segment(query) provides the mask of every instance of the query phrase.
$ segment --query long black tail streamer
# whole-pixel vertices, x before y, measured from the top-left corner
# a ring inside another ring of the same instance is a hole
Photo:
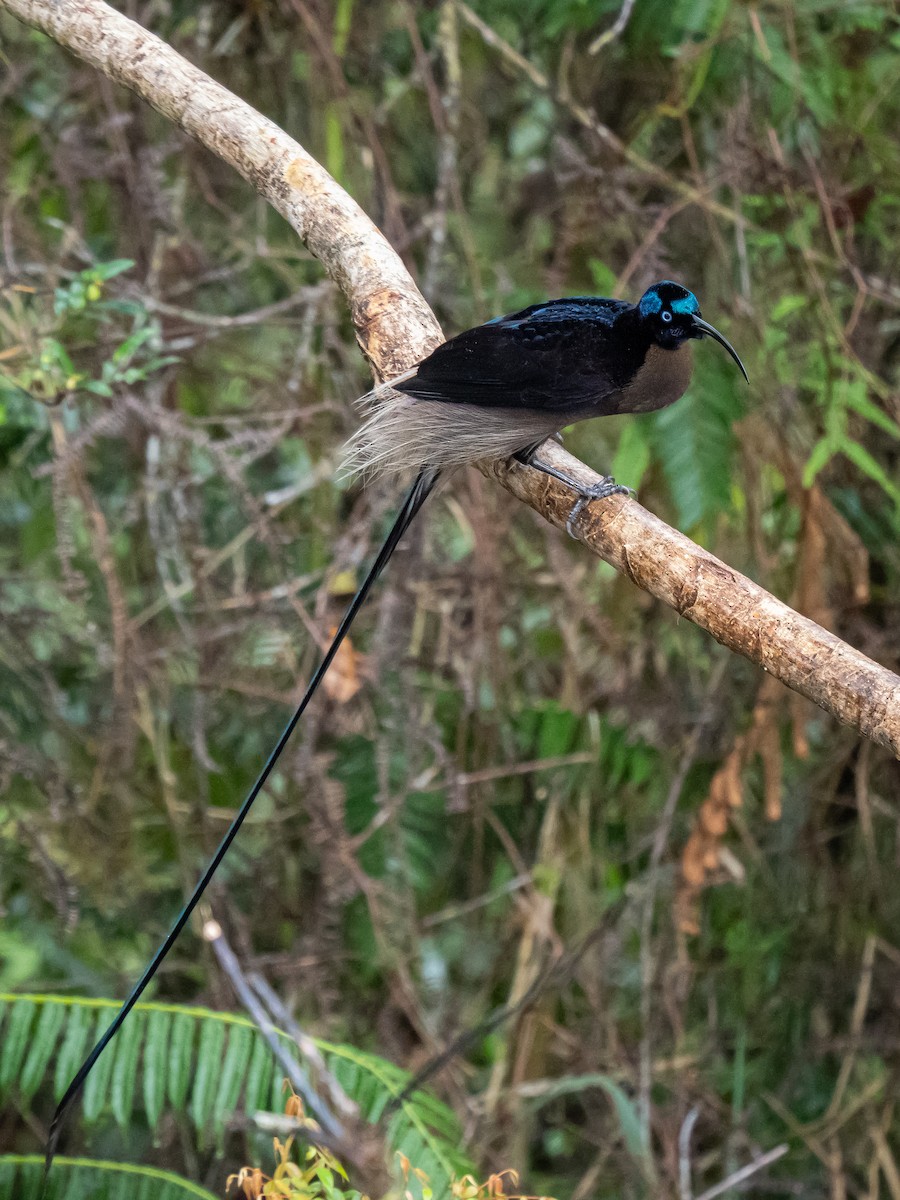
[[[67,1112],[80,1092],[91,1070],[151,981],[193,912],[240,829],[254,802],[262,790],[300,720],[333,661],[372,587],[391,558],[399,542],[437,482],[440,473],[431,468],[423,468],[407,493],[395,521],[367,575],[352,600],[320,664],[295,710],[189,899],[182,909],[162,944],[114,1018],[70,1083],[56,1110],[50,1125],[45,1155],[45,1183],[57,1148]]]

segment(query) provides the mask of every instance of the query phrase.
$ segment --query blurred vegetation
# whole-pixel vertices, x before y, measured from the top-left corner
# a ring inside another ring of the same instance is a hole
[[[246,966],[263,972],[310,1031],[413,1072],[502,1005],[516,1012],[469,1045],[432,1082],[462,1128],[441,1127],[485,1176],[515,1166],[525,1191],[569,1198],[697,1195],[782,1142],[788,1151],[744,1184],[750,1195],[900,1196],[900,898],[899,765],[729,654],[471,472],[433,499],[358,625],[351,656],[306,720],[222,869],[210,904]],[[264,758],[392,514],[396,496],[337,485],[333,470],[367,380],[342,299],[289,229],[236,176],[156,114],[36,34],[3,17],[0,395],[0,987],[7,995],[0,1026],[0,1147],[34,1155],[54,1105],[55,1005],[14,996],[123,997],[147,961]],[[659,277],[685,282],[746,361],[749,391],[724,356],[700,346],[691,394],[662,414],[579,425],[569,447],[637,489],[645,505],[882,663],[900,666],[900,23],[891,4],[835,1],[637,0],[622,33],[591,54],[620,9],[604,0],[473,0],[473,5],[375,0],[166,0],[126,10],[301,141],[373,215],[408,262],[449,333],[552,294],[637,294]],[[136,1033],[108,1070],[121,1081],[70,1132],[68,1150],[173,1170],[217,1194],[244,1162],[271,1163],[271,1141],[210,1100],[135,1083],[156,1051]],[[175,1006],[238,1007],[203,942],[188,930],[167,963],[154,997]],[[65,1037],[88,1039],[75,1000]]]

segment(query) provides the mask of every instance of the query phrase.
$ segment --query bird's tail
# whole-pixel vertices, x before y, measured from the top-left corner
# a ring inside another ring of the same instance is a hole
[[[122,1025],[152,979],[193,912],[286,746],[288,741],[337,654],[369,592],[390,559],[400,540],[418,513],[437,482],[440,471],[426,466],[421,469],[405,497],[399,512],[373,564],[353,598],[321,662],[297,707],[189,899],[150,963],[126,1000],[69,1085],[57,1108],[50,1125],[45,1156],[45,1184],[58,1144],[67,1111],[79,1094],[93,1066]]]
[[[415,374],[414,368],[403,375],[380,384],[354,402],[363,417],[363,423],[351,436],[343,448],[343,458],[337,473],[339,480],[356,476],[366,480],[382,474],[398,474],[407,470],[411,461],[417,466],[428,460],[420,454],[422,447],[409,444],[413,439],[409,423],[414,401],[395,389],[395,385],[411,379]]]
[[[417,384],[414,371],[375,388],[357,402],[366,418],[344,447],[344,459],[339,472],[341,476],[411,475],[426,463],[439,470],[450,470],[482,459],[505,458],[555,433],[560,424],[559,410],[460,402],[442,397],[439,392]]]

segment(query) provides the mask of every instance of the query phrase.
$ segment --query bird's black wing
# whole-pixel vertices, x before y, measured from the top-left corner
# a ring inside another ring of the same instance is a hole
[[[571,411],[573,405],[594,399],[617,386],[608,370],[609,334],[617,315],[632,306],[623,301],[588,297],[575,297],[538,304],[467,331],[441,345],[419,365],[414,376],[395,386],[397,390],[419,399],[493,407]]]

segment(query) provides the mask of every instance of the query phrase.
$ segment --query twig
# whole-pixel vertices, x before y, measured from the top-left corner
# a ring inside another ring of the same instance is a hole
[[[876,1159],[885,1179],[892,1200],[900,1200],[900,1171],[893,1153],[889,1144],[883,1128],[876,1126],[868,1131],[874,1145]],[[889,1128],[889,1119],[884,1124]]]
[[[449,905],[440,911],[422,919],[419,926],[423,929],[430,929],[448,921],[456,921],[461,917],[493,903],[496,899],[532,885],[533,879],[530,873],[520,873],[505,883],[482,895],[458,904]]]
[[[425,1083],[454,1059],[482,1040],[487,1034],[511,1020],[530,1006],[551,986],[561,986],[571,978],[579,962],[603,934],[603,925],[592,928],[575,947],[543,969],[526,990],[511,1003],[497,1008],[484,1020],[458,1034],[444,1050],[428,1061],[406,1085],[401,1093],[391,1101],[386,1110],[386,1115],[391,1114],[412,1097]]]
[[[254,1021],[295,1090],[303,1099],[307,1107],[326,1135],[324,1143],[333,1147],[344,1139],[344,1128],[314,1089],[303,1066],[286,1048],[277,1025],[273,1021],[245,975],[218,922],[210,918],[203,924],[202,935],[211,946],[222,969],[228,978],[240,1002]],[[311,1133],[312,1141],[317,1137]]]
[[[439,327],[398,256],[359,206],[303,147],[267,118],[200,71],[159,38],[99,0],[57,4],[51,0],[0,0],[0,9],[45,32],[84,61],[131,90],[241,174],[285,218],[346,294],[360,347],[378,373],[389,377],[403,372],[442,339]]]
[[[681,1126],[678,1139],[679,1161],[679,1200],[693,1200],[690,1146],[693,1129],[699,1116],[700,1110],[698,1106],[694,1106],[687,1114]]]
[[[313,1039],[307,1036],[289,1013],[277,995],[264,978],[255,971],[248,976],[249,984],[272,1015],[295,1042],[306,1060],[315,1068],[319,1084],[328,1091],[331,1102],[345,1117],[359,1119],[359,1107],[350,1099],[327,1067],[325,1060]]]
[[[262,324],[293,309],[319,300],[322,295],[322,284],[299,289],[283,299],[250,311],[230,316],[226,316],[182,308],[139,293],[136,294],[142,305],[150,311],[180,319],[189,324],[215,329],[228,330]]]
[[[625,0],[614,23],[609,29],[598,35],[588,48],[588,53],[595,56],[601,49],[615,40],[624,32],[630,19],[636,0]]]
[[[310,1142],[332,1149],[342,1160],[353,1165],[372,1193],[381,1195],[388,1189],[389,1177],[386,1165],[387,1158],[382,1130],[361,1118],[357,1107],[347,1096],[328,1070],[318,1049],[289,1016],[280,1001],[259,975],[245,976],[236,956],[228,944],[217,921],[210,919],[203,924],[203,937],[210,943],[223,970],[228,977],[239,999],[256,1024],[295,1090],[302,1098],[308,1110],[314,1115],[317,1126],[303,1125],[303,1134]],[[330,1101],[343,1114],[344,1122],[339,1121],[323,1098],[311,1083],[303,1066],[287,1049],[281,1036],[281,1024],[316,1068],[319,1084],[327,1089]],[[280,1114],[256,1114],[253,1119],[258,1127],[281,1131],[286,1129]],[[297,1127],[292,1123],[286,1131],[293,1132]]]
[[[581,765],[596,762],[596,753],[592,750],[574,752],[570,754],[537,760],[530,760],[518,763],[506,764],[456,774],[452,781],[455,788],[466,788],[472,785],[500,779],[533,774],[568,766]]]
[[[251,522],[225,545],[211,554],[194,578],[189,579],[165,592],[130,621],[130,629],[136,630],[174,603],[193,592],[199,580],[211,576],[229,559],[235,556],[245,544],[258,534],[259,522]],[[270,502],[270,496],[265,497],[269,510],[269,516],[273,518],[281,513],[289,504],[313,489],[330,476],[334,464],[323,461],[316,465],[310,474]]]
[[[869,933],[864,944],[861,968],[849,1027],[850,1043],[848,1051],[843,1059],[828,1107],[821,1119],[823,1123],[829,1123],[838,1117],[842,1107],[846,1090],[851,1078],[859,1051],[862,1032],[871,997],[876,951],[878,947],[878,941],[874,934]]]
[[[789,1148],[787,1144],[782,1144],[757,1158],[701,1194],[695,1200],[712,1200],[781,1158],[788,1152]]]

